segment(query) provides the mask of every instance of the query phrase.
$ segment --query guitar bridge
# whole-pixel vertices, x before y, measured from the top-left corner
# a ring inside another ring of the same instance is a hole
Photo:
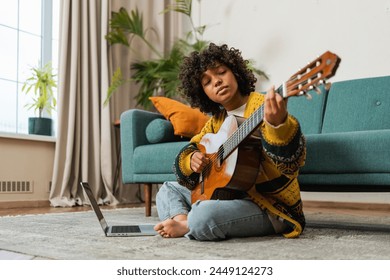
[[[204,183],[203,176],[203,172],[200,173],[199,181],[201,185],[201,191],[200,189],[201,194],[204,194]]]

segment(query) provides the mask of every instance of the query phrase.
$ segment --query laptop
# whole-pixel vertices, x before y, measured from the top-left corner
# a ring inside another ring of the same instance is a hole
[[[106,221],[101,211],[89,185],[87,182],[80,182],[80,184],[89,198],[91,205],[93,209],[96,214],[102,228],[104,232],[107,237],[117,237],[136,236],[140,236],[157,235],[157,232],[153,229],[154,225],[149,224],[131,225],[121,225],[109,226]]]

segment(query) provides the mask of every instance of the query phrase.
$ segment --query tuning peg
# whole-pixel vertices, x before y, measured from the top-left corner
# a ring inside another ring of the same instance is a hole
[[[331,83],[326,83],[325,86],[326,91],[329,91],[331,86]]]
[[[307,93],[306,92],[305,96],[307,100],[312,100],[312,95]]]
[[[314,90],[318,95],[322,93],[321,90],[317,87],[315,87]]]

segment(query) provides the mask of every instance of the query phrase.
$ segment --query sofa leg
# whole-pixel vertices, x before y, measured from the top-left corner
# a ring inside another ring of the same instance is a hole
[[[151,212],[152,196],[152,184],[150,183],[145,183],[144,186],[144,190],[145,208],[145,216],[151,216]]]

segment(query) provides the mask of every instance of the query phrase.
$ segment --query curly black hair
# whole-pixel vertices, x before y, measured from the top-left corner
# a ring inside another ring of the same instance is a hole
[[[180,84],[178,89],[181,95],[182,95],[187,99],[191,106],[199,108],[202,112],[214,115],[218,114],[222,110],[221,106],[208,98],[201,84],[201,77],[204,72],[211,68],[213,68],[220,64],[227,66],[230,69],[237,80],[239,92],[244,96],[248,95],[255,90],[255,84],[257,80],[253,73],[248,67],[249,61],[243,59],[240,49],[230,48],[225,44],[218,46],[211,42],[207,48],[200,52],[194,51],[189,56],[185,57],[181,65],[179,75]]]

